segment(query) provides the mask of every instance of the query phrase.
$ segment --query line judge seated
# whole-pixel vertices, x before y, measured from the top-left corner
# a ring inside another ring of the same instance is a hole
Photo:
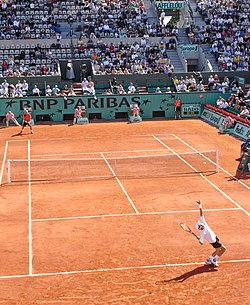
[[[83,118],[81,117],[86,117],[86,107],[84,106],[78,106],[75,110],[74,114],[73,125],[77,123],[79,119]]]
[[[140,109],[138,105],[139,104],[131,104],[130,107],[130,112],[132,116],[136,116],[139,117],[140,115]]]

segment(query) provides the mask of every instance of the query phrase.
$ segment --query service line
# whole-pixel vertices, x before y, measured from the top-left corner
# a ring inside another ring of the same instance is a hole
[[[82,219],[95,219],[109,217],[128,217],[154,215],[159,215],[185,213],[197,213],[198,210],[175,210],[177,211],[172,211],[152,212],[145,212],[133,213],[113,214],[92,215],[84,216],[79,216],[50,218],[41,218],[33,219],[32,222],[36,222],[57,221],[71,220]],[[242,210],[239,208],[218,208],[216,209],[204,209],[204,212],[227,211],[235,211]]]

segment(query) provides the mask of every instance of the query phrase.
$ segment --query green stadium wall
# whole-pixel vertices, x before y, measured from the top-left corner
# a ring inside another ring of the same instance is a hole
[[[96,99],[92,96],[79,96],[69,97],[65,101],[63,97],[39,97],[17,98],[4,98],[0,99],[0,117],[3,119],[8,111],[12,111],[20,123],[22,115],[25,108],[32,108],[33,117],[35,121],[47,121],[60,122],[71,119],[70,114],[72,117],[76,107],[86,105],[87,116],[90,120],[96,117],[105,120],[123,119],[128,117],[130,104],[136,103],[140,106],[142,119],[163,118],[169,119],[174,117],[174,104],[177,97],[180,97],[182,104],[202,105],[207,104],[215,105],[216,101],[221,94],[212,92],[197,92],[199,93],[157,94],[145,94],[123,95],[97,95]],[[228,95],[223,96],[227,97]]]

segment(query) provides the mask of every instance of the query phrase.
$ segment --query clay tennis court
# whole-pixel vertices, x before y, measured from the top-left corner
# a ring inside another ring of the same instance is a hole
[[[0,209],[1,232],[0,237],[0,304],[7,304],[158,304],[231,304],[249,304],[250,274],[249,218],[250,212],[250,179],[236,179],[235,175],[238,164],[240,141],[228,135],[219,135],[217,129],[199,120],[177,121],[151,121],[134,124],[124,122],[108,123],[93,123],[83,126],[53,125],[34,126],[34,134],[30,135],[27,128],[22,136],[18,136],[19,127],[1,128],[0,139],[1,166]],[[212,252],[212,247],[206,242],[202,247],[194,237],[181,229],[179,225],[183,221],[195,230],[195,224],[199,218],[196,199],[202,201],[207,222],[228,249],[220,259],[218,268],[204,266],[204,261]],[[10,164],[10,173],[7,172],[8,160],[20,160]],[[219,159],[219,172],[216,172],[216,163]],[[219,150],[219,158],[215,152]]]

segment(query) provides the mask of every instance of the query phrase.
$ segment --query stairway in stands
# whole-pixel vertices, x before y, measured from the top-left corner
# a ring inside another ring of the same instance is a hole
[[[167,50],[167,55],[170,61],[170,62],[174,67],[174,72],[176,73],[180,72],[184,72],[185,71],[181,61],[178,54],[176,50]]]
[[[202,44],[199,46],[203,49],[205,56],[206,54],[207,61],[208,59],[212,67],[213,71],[218,71],[219,69],[218,65],[215,58],[213,54],[210,53],[210,46],[207,44]]]
[[[196,5],[195,0],[189,0],[190,7],[192,11],[193,19],[194,24],[199,27],[202,28],[200,27],[206,26],[206,24],[199,13],[199,12],[196,11]],[[213,71],[218,71],[219,69],[219,68],[214,56],[210,53],[210,46],[207,44],[201,44],[200,46],[203,50],[207,60],[209,60],[210,63]]]

